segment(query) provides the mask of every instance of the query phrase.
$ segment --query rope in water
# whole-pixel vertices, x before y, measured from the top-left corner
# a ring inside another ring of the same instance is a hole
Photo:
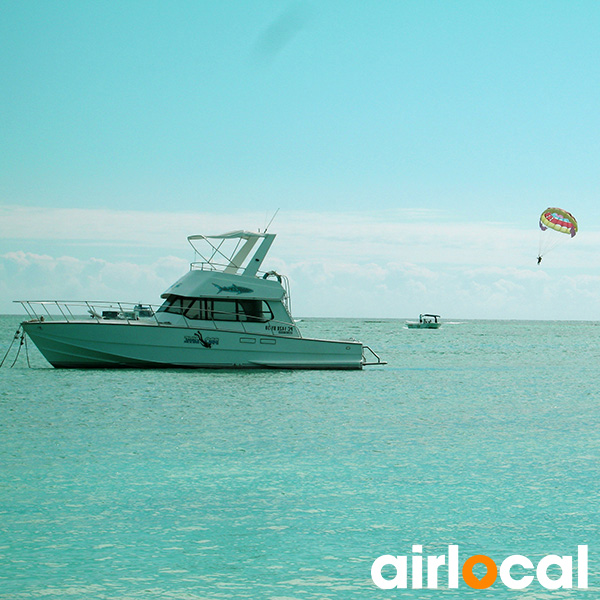
[[[0,367],[2,367],[8,356],[10,352],[15,341],[20,338],[20,343],[16,355],[10,368],[14,367],[20,354],[22,346],[25,346],[25,350],[26,354],[28,367],[31,368],[31,366],[28,351],[26,335],[24,331],[21,332],[21,328],[20,325],[13,337],[8,349],[3,358],[0,362]]]
[[[15,333],[12,340],[10,345],[0,364],[0,367],[2,367],[11,350],[14,343],[20,336],[21,335],[20,326],[19,327]]]

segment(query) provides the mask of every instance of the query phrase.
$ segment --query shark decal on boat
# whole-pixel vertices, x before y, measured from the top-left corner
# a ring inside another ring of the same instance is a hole
[[[212,284],[218,288],[218,295],[222,292],[237,293],[235,294],[250,293],[255,290],[248,288],[244,287],[233,284],[230,286],[219,286],[218,284],[214,283]]]

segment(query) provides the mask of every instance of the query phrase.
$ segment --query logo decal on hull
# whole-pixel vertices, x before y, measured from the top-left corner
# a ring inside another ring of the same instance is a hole
[[[184,343],[194,344],[198,344],[203,346],[210,349],[213,345],[219,345],[219,338],[212,337],[210,338],[204,338],[200,331],[196,331],[193,335],[187,336],[189,335],[184,336]]]

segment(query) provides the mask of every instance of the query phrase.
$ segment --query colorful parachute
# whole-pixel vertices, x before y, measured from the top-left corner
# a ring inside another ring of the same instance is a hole
[[[540,263],[543,256],[561,242],[569,238],[566,236],[574,237],[578,231],[578,225],[574,216],[570,213],[560,208],[551,207],[546,209],[541,213],[539,221],[539,226],[541,230],[540,235],[538,259],[538,264]]]
[[[566,233],[573,237],[575,236],[578,230],[578,225],[576,220],[571,213],[559,208],[547,208],[540,216],[539,226],[542,231],[544,231],[549,228],[562,233]]]

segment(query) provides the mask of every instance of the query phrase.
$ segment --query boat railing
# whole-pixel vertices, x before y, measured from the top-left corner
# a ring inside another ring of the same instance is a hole
[[[387,362],[382,360],[379,355],[368,346],[363,344],[362,349],[363,349],[362,354],[362,366],[379,365],[387,365]],[[368,356],[367,357],[366,352],[369,352]]]
[[[190,270],[216,271],[220,271],[225,269],[228,265],[213,262],[203,261],[195,261],[190,263]]]
[[[211,310],[212,315],[217,317],[222,316],[228,318],[191,319],[181,312],[176,312],[171,306],[169,311],[161,311],[159,305],[136,303],[101,301],[30,301],[22,300],[14,302],[22,305],[31,320],[43,322],[49,321],[64,322],[95,322],[99,323],[116,320],[128,324],[149,324],[164,327],[179,327],[184,326],[190,329],[198,329],[202,323],[211,323],[216,331],[230,330],[233,323],[241,325],[243,332],[250,334],[258,332],[248,330],[246,325],[252,323],[263,323],[271,326],[260,332],[263,335],[292,334],[296,337],[302,337],[300,332],[295,323],[273,319],[265,319],[250,316],[245,313]],[[163,315],[171,313],[183,317],[182,322],[174,323],[156,318],[159,312]]]

